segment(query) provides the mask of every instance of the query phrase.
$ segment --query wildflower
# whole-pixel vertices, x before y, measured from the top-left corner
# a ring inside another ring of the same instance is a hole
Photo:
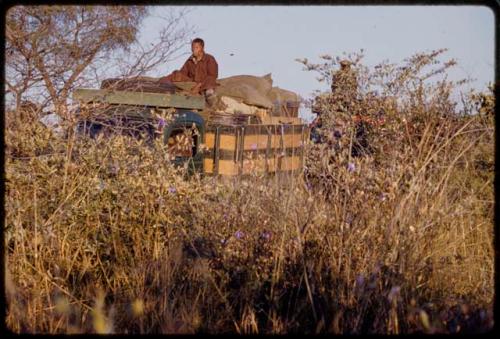
[[[401,288],[400,286],[396,286],[392,287],[388,295],[388,299],[391,303],[399,295]]]
[[[164,119],[162,118],[160,118],[158,122],[158,128],[160,129],[164,127],[166,123]]]
[[[132,304],[131,306],[134,316],[139,316],[143,314],[144,310],[144,302],[140,299],[136,299]]]
[[[422,323],[423,327],[427,330],[431,329],[430,328],[430,325],[429,318],[427,314],[424,310],[420,310],[419,314],[421,323]]]
[[[113,175],[117,175],[119,171],[119,165],[115,164],[114,164],[112,165],[111,165],[110,169],[110,173]]]
[[[251,145],[251,149],[253,150],[257,150],[257,145],[258,144],[254,143],[252,144]]]
[[[244,237],[244,233],[242,231],[238,230],[235,234],[235,237],[238,239],[240,239]]]
[[[348,164],[347,168],[349,172],[354,172],[356,168],[355,169],[355,164],[353,163],[348,163]]]
[[[485,310],[480,310],[479,315],[481,319],[482,320],[486,319],[486,314]]]
[[[263,238],[267,240],[269,240],[270,239],[272,235],[271,232],[266,231],[262,233],[261,236]]]
[[[312,190],[312,184],[308,182],[306,185],[307,186],[307,190],[310,191]]]
[[[104,182],[102,181],[104,180],[99,179],[99,182],[96,188],[97,188],[98,191],[101,192],[105,189],[106,186]]]
[[[350,215],[349,214],[346,218],[346,224],[351,225],[352,225],[353,219],[354,218]]]
[[[365,281],[365,280],[364,276],[360,274],[356,278],[356,285],[359,286],[363,286]]]
[[[169,193],[174,194],[177,192],[175,187],[171,186],[170,186],[168,190]]]

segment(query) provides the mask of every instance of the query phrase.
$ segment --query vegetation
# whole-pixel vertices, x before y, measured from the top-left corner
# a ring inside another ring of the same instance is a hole
[[[362,65],[362,55],[351,56],[361,87],[349,113],[326,94],[322,103],[325,143],[307,145],[306,175],[297,177],[252,177],[244,179],[215,180],[197,175],[187,178],[185,168],[174,168],[160,139],[147,147],[142,141],[119,135],[94,140],[75,135],[71,119],[64,121],[68,135],[61,139],[39,123],[37,113],[24,106],[6,113],[5,245],[7,312],[7,326],[14,332],[47,333],[288,333],[430,333],[480,332],[492,329],[493,277],[493,237],[494,101],[492,93],[468,93],[459,109],[449,97],[458,84],[440,78],[454,62],[442,63],[438,60],[444,51],[417,54],[400,65],[384,63],[371,69]],[[369,151],[356,156],[352,153],[359,116],[365,117]],[[339,60],[325,55],[326,64],[313,65],[304,60],[307,69],[318,71],[328,79]]]
[[[184,23],[185,10],[172,10],[165,16],[160,16],[163,27],[152,37],[141,37],[140,32],[141,24],[147,18],[151,18],[150,7],[138,6],[59,6],[13,6],[7,11],[6,20],[5,62],[6,75],[5,88],[8,101],[12,101],[18,111],[26,100],[35,101],[40,112],[51,109],[63,118],[67,118],[70,95],[74,88],[83,86],[98,87],[103,79],[110,74],[120,77],[136,77],[158,69],[177,56],[192,33],[192,28]]]

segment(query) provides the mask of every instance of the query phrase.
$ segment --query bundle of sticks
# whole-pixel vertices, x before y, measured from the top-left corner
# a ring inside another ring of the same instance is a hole
[[[177,91],[177,87],[173,83],[165,82],[160,82],[158,78],[146,77],[134,77],[132,78],[112,78],[103,80],[101,84],[101,89],[106,89],[123,90],[140,92],[159,93],[174,93]]]

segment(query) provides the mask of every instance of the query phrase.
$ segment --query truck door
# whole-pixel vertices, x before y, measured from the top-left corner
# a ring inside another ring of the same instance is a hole
[[[174,156],[173,162],[177,165],[182,165],[187,161],[190,174],[194,171],[202,171],[202,155],[200,151],[200,145],[202,142],[205,131],[204,124],[204,119],[197,113],[187,110],[181,110],[181,109],[176,112],[174,120],[165,127],[164,132],[164,141],[166,145],[168,145],[169,152]]]

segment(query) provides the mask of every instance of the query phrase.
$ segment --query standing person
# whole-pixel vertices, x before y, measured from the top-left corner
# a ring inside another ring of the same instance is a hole
[[[171,74],[161,79],[160,82],[181,81],[191,81],[197,84],[189,91],[193,94],[203,94],[211,107],[216,103],[215,87],[217,86],[216,80],[218,76],[218,64],[214,57],[204,51],[204,41],[200,38],[195,38],[191,44],[191,48],[192,54],[184,64],[180,70],[173,71]]]
[[[366,112],[360,111],[360,107],[358,99],[358,80],[356,74],[352,68],[351,70],[351,62],[347,60],[343,60],[340,62],[341,68],[332,76],[332,84],[331,88],[334,99],[339,105],[344,113],[346,113],[352,117],[355,125],[354,136],[351,152],[352,157],[357,157],[370,154],[371,150],[368,140],[369,131],[372,129],[365,116]]]
[[[332,78],[332,82],[331,89],[333,94],[341,94],[345,97],[347,95],[353,99],[357,96],[358,84],[356,75],[353,69],[351,69],[351,62],[347,60],[341,60],[340,63],[341,68],[333,74]]]

